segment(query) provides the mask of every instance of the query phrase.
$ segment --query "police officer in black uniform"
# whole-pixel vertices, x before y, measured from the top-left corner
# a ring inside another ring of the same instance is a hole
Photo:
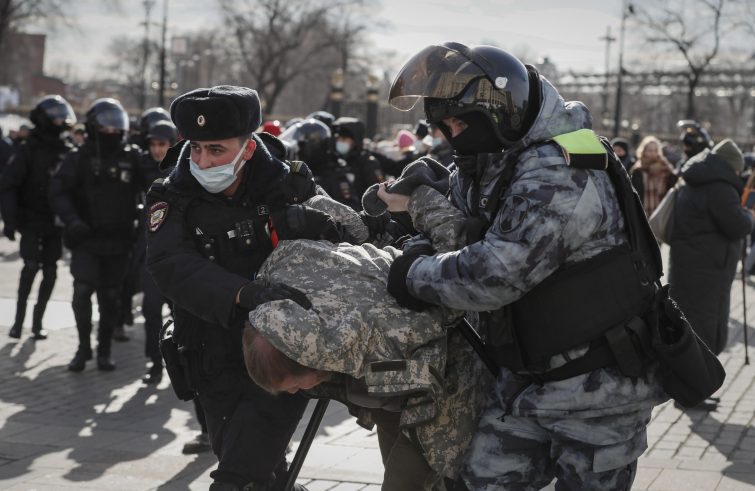
[[[4,235],[11,240],[15,240],[16,231],[21,231],[20,254],[24,261],[20,277],[15,320],[9,334],[13,338],[20,338],[28,299],[36,273],[42,268],[42,278],[36,304],[33,312],[32,331],[34,340],[42,340],[48,337],[42,326],[42,318],[56,281],[56,262],[62,255],[61,229],[55,224],[55,218],[48,199],[48,190],[51,175],[65,154],[74,148],[65,138],[65,132],[76,123],[76,117],[69,103],[59,95],[50,95],[43,98],[30,113],[30,118],[35,126],[27,140],[23,142],[0,179],[0,205],[4,222]]]
[[[117,99],[97,99],[86,113],[87,138],[84,145],[66,156],[50,183],[50,199],[53,209],[65,224],[64,241],[72,251],[71,272],[74,279],[73,306],[79,337],[79,347],[68,367],[69,371],[80,372],[85,368],[86,361],[92,358],[91,340],[92,320],[91,295],[96,292],[100,311],[97,352],[97,369],[110,372],[116,368],[111,358],[111,336],[120,311],[120,291],[135,237],[136,205],[140,193],[151,177],[141,167],[141,151],[125,143],[125,136],[129,127],[128,115]]]
[[[172,336],[186,377],[181,381],[169,362],[168,371],[174,387],[185,385],[182,398],[198,397],[205,411],[212,448],[220,463],[212,473],[212,490],[277,490],[286,480],[285,450],[307,404],[301,395],[282,394],[275,397],[254,384],[245,371],[241,347],[242,328],[248,312],[264,301],[289,298],[305,306],[309,303],[302,293],[282,285],[263,285],[253,281],[256,272],[275,245],[277,238],[321,238],[320,232],[288,233],[298,229],[292,224],[322,224],[330,218],[319,212],[308,214],[300,204],[315,194],[316,188],[309,169],[278,159],[286,152],[281,142],[271,135],[254,133],[261,123],[259,100],[256,91],[244,87],[220,86],[195,90],[178,97],[171,105],[171,117],[188,144],[171,149],[164,163],[177,162],[168,179],[154,183],[148,195],[147,269],[164,295],[174,303],[175,328]]]
[[[351,185],[360,203],[354,208],[358,211],[362,209],[361,198],[365,191],[374,184],[385,181],[385,177],[380,163],[363,145],[366,129],[364,123],[357,118],[349,117],[341,117],[334,121],[332,128],[333,136],[333,147],[337,158],[345,161],[350,172]]]

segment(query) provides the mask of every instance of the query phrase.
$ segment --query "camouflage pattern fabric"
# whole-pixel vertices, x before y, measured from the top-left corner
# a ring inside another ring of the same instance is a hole
[[[504,416],[493,399],[480,421],[473,445],[468,455],[464,479],[471,490],[502,490],[521,491],[542,489],[558,475],[560,485],[565,489],[592,491],[629,491],[634,478],[637,460],[646,447],[645,428],[650,419],[651,411],[647,409],[622,415],[585,419],[531,418]]]
[[[320,195],[315,195],[303,203],[304,205],[318,210],[328,214],[333,218],[335,222],[341,224],[350,235],[354,238],[357,243],[365,242],[369,236],[369,231],[364,223],[356,212],[349,206],[334,200],[328,196]]]
[[[303,365],[322,370],[344,373],[356,378],[364,378],[371,396],[406,396],[406,403],[401,415],[401,427],[415,429],[423,453],[437,476],[453,478],[458,473],[484,401],[494,381],[480,359],[458,332],[446,330],[459,319],[461,312],[447,309],[432,309],[421,313],[401,308],[386,291],[387,274],[393,259],[401,252],[391,247],[379,249],[369,244],[358,246],[303,240],[281,242],[259,271],[258,277],[264,281],[284,283],[304,291],[313,304],[312,310],[305,310],[294,302],[286,300],[263,304],[249,314],[250,322],[278,349]],[[417,223],[442,224],[433,235],[442,251],[459,247],[462,215],[439,192],[423,186],[410,214]]]

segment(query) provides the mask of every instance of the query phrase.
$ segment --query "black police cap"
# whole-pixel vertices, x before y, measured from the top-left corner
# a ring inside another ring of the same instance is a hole
[[[198,141],[221,140],[251,134],[261,125],[261,109],[258,95],[256,91],[245,87],[222,85],[217,87],[196,89],[180,96],[173,101],[170,108],[170,115],[180,134],[185,139]]]

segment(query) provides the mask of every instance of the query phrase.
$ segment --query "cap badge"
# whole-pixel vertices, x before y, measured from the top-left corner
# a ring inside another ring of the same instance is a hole
[[[204,115],[199,115],[197,119],[197,124],[201,127],[202,127],[206,124],[206,120]]]
[[[497,77],[495,80],[495,84],[496,88],[500,89],[504,89],[507,85],[508,81],[508,77]]]

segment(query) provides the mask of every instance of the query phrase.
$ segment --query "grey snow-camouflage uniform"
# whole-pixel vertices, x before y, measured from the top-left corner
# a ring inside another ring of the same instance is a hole
[[[320,370],[342,373],[365,381],[369,395],[376,397],[401,397],[407,399],[401,412],[401,427],[415,432],[423,455],[436,474],[426,486],[440,485],[442,477],[456,478],[493,379],[478,356],[455,329],[448,329],[459,320],[461,312],[438,307],[419,312],[401,308],[386,290],[387,275],[392,262],[401,252],[391,247],[377,248],[369,244],[358,246],[317,241],[281,241],[259,271],[258,278],[264,281],[285,283],[306,293],[314,306],[308,311],[294,302],[286,300],[263,304],[250,313],[249,320],[277,349],[303,365]],[[410,211],[415,224],[433,227],[430,234],[437,249],[446,251],[461,247],[463,214],[432,188],[422,186],[414,194],[422,197]]]
[[[563,149],[551,138],[591,126],[589,111],[579,102],[566,103],[548,81],[542,78],[543,101],[538,117],[523,141],[525,148],[513,164],[503,164],[503,154],[481,154],[476,157],[485,160],[477,194],[472,178],[456,171],[451,177],[451,202],[470,216],[491,193],[506,165],[515,165],[513,177],[501,196],[499,209],[486,217],[491,224],[483,239],[459,250],[420,258],[409,269],[407,284],[412,295],[427,302],[474,313],[496,310],[514,302],[560,268],[584,260],[627,242],[625,224],[607,172],[568,167]],[[511,489],[539,489],[557,475],[568,489],[629,489],[638,457],[646,447],[646,427],[652,407],[667,399],[652,367],[643,376],[633,379],[623,376],[616,368],[608,367],[559,381],[534,384],[503,367],[470,449],[463,474],[467,485],[476,490]],[[587,352],[587,346],[551,358],[551,369]]]

